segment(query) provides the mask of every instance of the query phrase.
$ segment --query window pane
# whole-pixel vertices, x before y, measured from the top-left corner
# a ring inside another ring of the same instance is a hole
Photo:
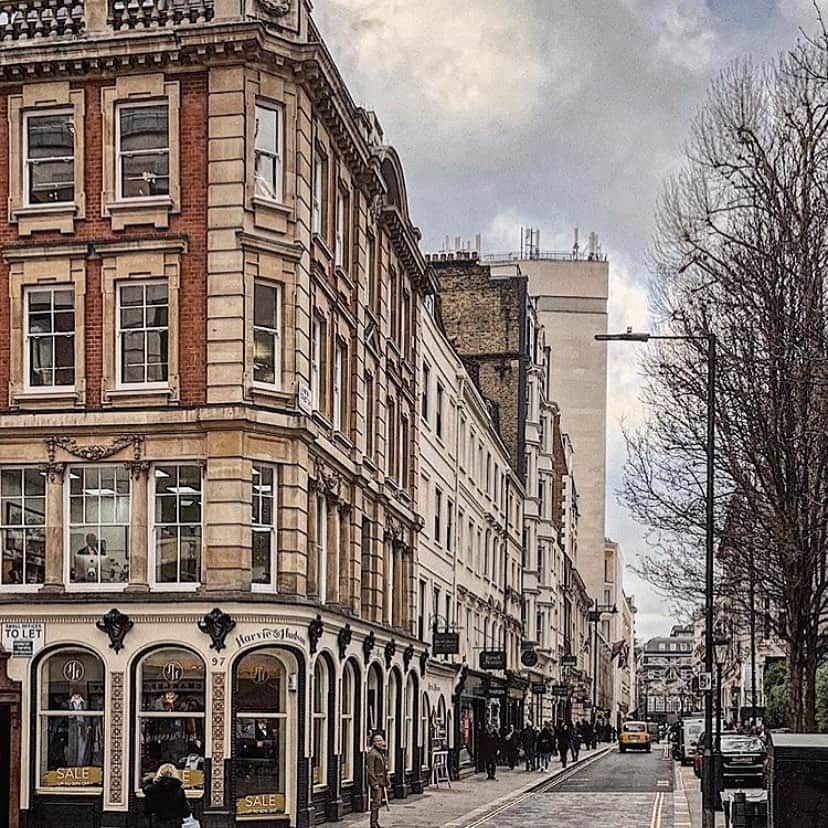
[[[28,198],[31,205],[47,203],[57,204],[74,201],[74,160],[51,160],[49,161],[29,162],[29,183]]]
[[[65,650],[51,656],[44,665],[42,675],[41,700],[41,711],[103,711],[105,695],[104,670],[102,662],[95,656],[82,650]]]
[[[122,196],[126,198],[148,197],[156,195],[167,195],[169,191],[169,158],[167,152],[159,153],[143,153],[122,157]]]
[[[170,648],[151,653],[141,663],[141,711],[148,711],[173,713],[182,711],[197,712],[204,712],[205,671],[203,662],[194,654],[181,648]]]
[[[174,527],[160,527],[157,531],[156,554],[156,580],[160,583],[174,583],[178,581],[178,528]]]
[[[133,107],[124,107],[120,109],[120,129],[121,151],[130,152],[138,150],[168,148],[168,109],[166,103],[145,106]]]
[[[180,531],[181,540],[180,547],[181,562],[180,567],[180,578],[181,582],[195,583],[200,581],[200,563],[201,531],[200,527],[193,527],[183,526]]]
[[[278,329],[277,312],[278,303],[277,300],[277,288],[257,281],[254,287],[254,325],[258,327],[264,327],[272,329]]]
[[[277,188],[278,162],[273,156],[259,152],[257,152],[255,158],[255,188],[257,194],[273,200],[277,199],[279,195]]]
[[[256,330],[254,334],[254,381],[270,384],[275,384],[275,341],[272,333],[268,331]]]
[[[236,675],[236,709],[244,713],[252,713],[273,714],[286,712],[286,687],[287,677],[285,668],[281,660],[265,651],[245,655],[238,663]]]
[[[239,816],[282,813],[285,809],[286,775],[286,720],[277,718],[259,719],[240,717],[236,720],[235,743],[234,779],[236,784],[236,811]]]
[[[151,781],[160,766],[168,762],[176,766],[184,788],[188,790],[201,790],[204,784],[204,719],[200,717],[176,717],[140,718],[140,782]]]
[[[41,762],[40,785],[44,787],[75,788],[100,787],[103,781],[104,731],[103,715],[78,716],[43,716],[41,727]]]
[[[271,530],[267,529],[255,529],[254,527],[252,541],[252,583],[267,584],[271,583]]]
[[[30,158],[49,158],[59,156],[72,156],[74,151],[74,139],[71,113],[56,114],[47,115],[37,116],[31,116],[27,118],[28,133],[28,153]]]
[[[120,286],[120,303],[122,307],[131,306],[143,306],[144,302],[144,285],[132,285],[126,284]]]
[[[255,147],[276,154],[278,150],[278,114],[276,110],[267,107],[257,106],[255,111],[256,119],[256,136]]]

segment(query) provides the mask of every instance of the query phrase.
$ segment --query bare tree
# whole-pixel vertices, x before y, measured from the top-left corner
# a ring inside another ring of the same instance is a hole
[[[716,393],[717,521],[721,549],[718,588],[731,606],[747,603],[751,559],[758,589],[778,611],[770,621],[788,649],[792,698],[791,725],[813,729],[820,626],[827,609],[826,534],[828,527],[828,349],[824,296],[828,257],[828,76],[824,44],[803,41],[794,51],[763,67],[744,61],[731,66],[714,82],[690,133],[682,171],[667,183],[659,207],[652,290],[656,314],[667,332],[690,335],[716,333],[720,345]],[[628,458],[621,499],[650,530],[651,552],[643,557],[641,574],[679,601],[697,603],[703,591],[706,359],[704,343],[665,343],[645,355],[647,420],[640,430],[627,434]]]

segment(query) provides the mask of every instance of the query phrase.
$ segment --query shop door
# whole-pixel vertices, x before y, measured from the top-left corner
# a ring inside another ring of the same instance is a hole
[[[11,718],[9,705],[0,705],[0,828],[10,828],[9,817],[10,795],[11,797],[10,784],[11,771],[9,758],[11,751]]]

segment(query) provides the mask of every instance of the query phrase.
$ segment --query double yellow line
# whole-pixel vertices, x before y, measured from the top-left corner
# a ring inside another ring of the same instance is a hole
[[[658,792],[654,802],[650,821],[649,828],[661,828],[663,817],[664,792]]]

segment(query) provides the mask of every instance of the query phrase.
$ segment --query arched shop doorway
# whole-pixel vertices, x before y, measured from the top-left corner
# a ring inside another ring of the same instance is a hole
[[[95,825],[99,821],[102,802],[104,757],[105,668],[100,657],[85,648],[67,647],[49,653],[34,666],[36,711],[32,719],[33,798],[30,819],[38,825],[59,826],[65,823],[69,812],[79,825]]]
[[[299,680],[300,666],[297,658],[291,651],[273,647],[250,651],[239,657],[235,663],[233,673],[232,803],[237,819],[246,821],[267,820],[283,815],[294,815],[297,807],[295,796],[299,774],[307,771],[306,763],[300,768],[296,759],[298,747],[304,736],[302,721],[304,714],[302,699],[304,682]],[[298,729],[290,725],[298,722]]]
[[[359,665],[355,659],[348,659],[343,667],[340,703],[340,769],[343,805],[346,810],[364,810],[362,747],[362,724],[361,719],[362,697]]]
[[[181,647],[163,647],[146,652],[137,662],[135,672],[136,685],[133,738],[137,743],[133,756],[137,757],[132,774],[133,807],[138,811],[141,806],[134,801],[143,797],[143,787],[151,781],[162,764],[169,763],[175,766],[191,805],[196,812],[200,812],[205,786],[205,733],[206,671],[203,659],[191,650]]]
[[[368,732],[366,742],[370,743],[371,736],[378,731],[384,731],[385,723],[383,716],[384,707],[383,700],[383,675],[379,664],[374,662],[369,669],[367,687],[367,728]]]

